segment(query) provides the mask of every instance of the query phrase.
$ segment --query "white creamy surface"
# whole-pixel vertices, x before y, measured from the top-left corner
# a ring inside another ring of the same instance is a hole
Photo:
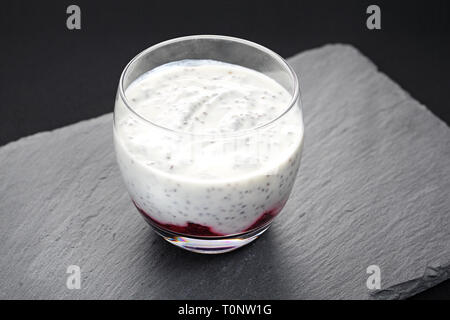
[[[136,81],[126,91],[126,95],[133,105],[134,109],[145,118],[164,127],[194,133],[223,133],[252,128],[271,121],[284,110],[291,100],[290,94],[273,80],[262,74],[249,69],[234,65],[206,60],[200,61],[187,60],[162,66],[143,76]]]
[[[222,234],[239,233],[251,226],[264,212],[283,205],[292,187],[298,168],[303,137],[303,127],[301,111],[296,105],[287,113],[269,125],[265,125],[285,112],[292,98],[288,92],[275,81],[261,73],[235,65],[209,60],[184,60],[157,68],[141,76],[127,88],[125,94],[134,111],[142,117],[160,126],[171,130],[162,129],[143,120],[128,110],[119,99],[116,103],[115,120],[115,143],[118,162],[130,193],[137,205],[159,223],[183,226],[189,222],[207,226]]]

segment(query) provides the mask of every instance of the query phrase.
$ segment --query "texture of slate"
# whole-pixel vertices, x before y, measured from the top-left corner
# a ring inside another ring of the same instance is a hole
[[[251,245],[231,253],[214,256],[200,255],[180,250],[166,243],[152,232],[132,206],[115,162],[112,143],[112,118],[110,114],[50,132],[36,134],[0,148],[0,298],[76,299],[95,298],[185,298],[189,299],[242,298],[344,299],[405,298],[448,278],[450,274],[450,129],[383,74],[353,47],[341,45],[330,45],[298,55],[289,60],[299,75],[303,94],[306,135],[302,163],[294,191],[286,207],[269,231]],[[366,268],[373,263],[381,268],[381,290],[374,292],[366,289]],[[66,289],[66,267],[79,264],[82,272],[81,290]]]

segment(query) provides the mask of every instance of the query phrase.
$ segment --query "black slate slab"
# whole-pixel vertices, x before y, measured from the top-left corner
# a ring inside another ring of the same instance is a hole
[[[450,273],[450,129],[383,74],[366,58],[351,46],[329,45],[288,59],[299,75],[303,94],[306,136],[302,164],[293,194],[286,207],[266,234],[247,247],[225,255],[207,256],[186,252],[167,244],[152,232],[132,206],[116,166],[112,144],[112,118],[110,114],[53,131],[36,134],[0,148],[0,299],[19,298],[185,298],[192,299],[231,298],[358,299],[381,298],[405,298],[448,278]],[[381,291],[369,291],[366,286],[366,267],[374,264],[381,268]],[[66,268],[70,265],[80,265],[82,273],[81,290],[66,289]]]

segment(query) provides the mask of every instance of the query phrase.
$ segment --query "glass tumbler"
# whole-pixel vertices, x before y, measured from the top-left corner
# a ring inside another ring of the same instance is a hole
[[[135,207],[155,231],[167,241],[186,250],[202,253],[221,253],[233,250],[251,242],[267,230],[273,220],[281,211],[289,197],[299,168],[304,132],[298,80],[295,73],[285,60],[271,50],[250,41],[226,36],[208,35],[199,35],[178,38],[159,43],[141,52],[128,63],[121,75],[114,109],[114,142],[118,164],[124,181]],[[255,70],[273,79],[289,93],[290,101],[283,107],[283,111],[272,119],[253,128],[222,133],[189,132],[166,127],[142,115],[134,106],[132,99],[127,98],[127,88],[142,75],[165,64],[186,59],[215,60]],[[191,163],[202,170],[174,170],[173,158],[185,164],[186,169]],[[139,133],[139,139],[132,136],[126,126],[133,126]],[[228,173],[239,167],[235,174],[220,174],[226,169]]]

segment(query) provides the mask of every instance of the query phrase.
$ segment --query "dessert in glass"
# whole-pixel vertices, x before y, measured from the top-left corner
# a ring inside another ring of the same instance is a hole
[[[297,76],[292,69],[281,57],[265,47],[249,41],[225,36],[203,35],[178,38],[160,43],[145,50],[129,62],[121,75],[114,111],[114,141],[117,159],[122,176],[133,202],[137,209],[158,234],[171,243],[187,250],[203,253],[221,253],[236,249],[254,240],[266,230],[285,205],[293,186],[300,163],[304,131]]]

